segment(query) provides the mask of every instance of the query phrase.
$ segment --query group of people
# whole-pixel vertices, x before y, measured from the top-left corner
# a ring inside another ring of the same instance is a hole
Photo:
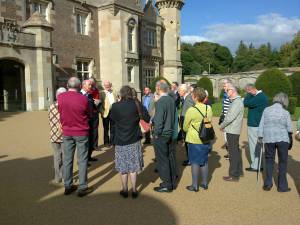
[[[131,198],[137,198],[139,194],[136,186],[138,173],[142,171],[144,165],[141,140],[145,137],[144,144],[153,144],[155,153],[156,169],[161,180],[161,184],[153,189],[157,192],[172,192],[177,186],[179,171],[176,156],[176,149],[178,141],[183,140],[186,151],[186,159],[182,166],[191,166],[192,183],[185,188],[189,191],[198,192],[199,188],[208,189],[208,156],[212,149],[213,142],[203,142],[199,135],[199,131],[204,120],[211,123],[213,114],[207,91],[195,85],[180,84],[173,82],[170,87],[165,80],[161,80],[156,83],[154,94],[149,87],[145,87],[143,97],[139,100],[136,90],[129,86],[123,86],[118,94],[112,90],[112,84],[106,80],[103,84],[104,91],[99,91],[95,79],[91,78],[82,82],[77,77],[72,77],[68,80],[67,89],[59,88],[56,93],[56,100],[49,108],[49,119],[51,131],[51,141],[54,152],[55,183],[64,182],[65,189],[64,194],[69,195],[78,189],[77,196],[82,197],[92,192],[92,188],[88,187],[87,180],[87,169],[91,162],[96,161],[92,156],[93,150],[100,150],[98,139],[99,113],[102,118],[104,134],[104,145],[114,146],[115,158],[115,168],[120,175],[122,187],[120,195],[125,198],[129,197],[128,178],[131,183]],[[244,99],[238,94],[238,90],[229,79],[225,79],[223,84],[224,94],[222,114],[219,121],[220,129],[224,133],[225,143],[228,152],[229,164],[229,175],[223,177],[223,180],[236,182],[244,175],[241,151],[239,147],[239,138],[241,133],[244,113],[244,107],[248,107],[248,137],[251,160],[250,166],[247,171],[261,171],[259,158],[263,143],[265,147],[266,171],[266,177],[263,189],[267,191],[272,188],[272,175],[276,149],[278,150],[279,160],[279,172],[278,191],[283,192],[289,191],[286,178],[287,158],[292,130],[290,115],[286,109],[288,105],[288,95],[280,93],[274,97],[273,105],[268,107],[268,99],[264,93],[251,84],[247,85],[245,89],[247,94]],[[75,148],[77,152],[79,185],[73,185],[73,164]],[[151,129],[142,133],[141,122],[151,125]]]

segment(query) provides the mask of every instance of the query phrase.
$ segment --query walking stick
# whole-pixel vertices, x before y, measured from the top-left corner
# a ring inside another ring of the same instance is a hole
[[[264,151],[264,144],[261,140],[261,142],[258,142],[263,146],[261,148],[259,160],[259,163],[257,171],[257,180],[256,184],[258,187],[259,181],[259,176],[261,168],[262,160],[262,155]]]

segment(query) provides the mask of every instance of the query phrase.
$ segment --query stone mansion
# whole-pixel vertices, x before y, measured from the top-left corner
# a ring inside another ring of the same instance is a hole
[[[67,79],[71,76],[77,76],[82,80],[93,76],[100,82],[106,80],[112,81],[115,90],[127,84],[141,91],[142,87],[149,84],[155,76],[164,76],[170,81],[182,82],[182,67],[180,55],[180,28],[181,24],[180,13],[185,0],[146,0],[145,4],[143,0],[0,0],[0,111],[23,110],[43,110],[48,108],[49,104],[53,101],[56,88],[60,86],[65,86]]]

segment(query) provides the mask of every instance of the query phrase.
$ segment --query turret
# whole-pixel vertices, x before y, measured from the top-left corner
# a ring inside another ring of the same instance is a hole
[[[181,51],[181,36],[180,32],[181,28],[181,10],[184,4],[184,0],[156,0],[156,6],[159,11],[160,15],[163,19],[164,28],[163,41],[163,57],[164,61],[163,70],[163,76],[171,82],[176,81],[180,83],[182,82],[182,74]]]

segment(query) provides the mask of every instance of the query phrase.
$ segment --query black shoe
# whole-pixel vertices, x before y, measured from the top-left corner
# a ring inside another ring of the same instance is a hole
[[[200,187],[204,189],[205,190],[209,189],[208,188],[208,185],[206,184],[200,184]]]
[[[95,158],[92,157],[88,159],[89,162],[93,162],[98,161],[98,160],[99,159]]]
[[[229,160],[229,155],[227,154],[228,155],[224,155],[224,158],[227,160]]]
[[[152,143],[151,142],[150,140],[147,140],[143,142],[144,145],[148,145]]]
[[[136,192],[132,192],[132,198],[134,199],[138,198],[139,193],[137,192],[139,191],[134,191]]]
[[[272,186],[266,185],[264,185],[263,188],[264,191],[270,191],[272,188]]]
[[[69,188],[65,188],[64,195],[69,195],[75,191],[77,190],[77,186],[73,185]]]
[[[251,172],[258,172],[258,170],[250,167],[248,168],[247,168],[244,170]],[[261,173],[263,170],[263,168],[261,168],[260,171]]]
[[[156,167],[154,170],[155,173],[158,173],[158,169]]]
[[[197,192],[199,191],[199,188],[196,188],[192,185],[188,186],[185,188],[190,191]]]
[[[182,166],[190,166],[190,162],[188,160],[184,160],[186,161],[183,161]]]
[[[93,188],[89,187],[84,189],[78,190],[77,195],[79,197],[83,197],[93,192]]]
[[[291,190],[291,188],[286,188],[288,189],[284,190],[277,189],[277,191],[282,193],[286,192],[290,192]]]
[[[174,190],[172,188],[162,187],[158,186],[160,187],[154,187],[154,191],[161,193],[165,192],[168,193],[172,192]]]
[[[119,193],[123,198],[128,198],[128,191],[121,190]]]

